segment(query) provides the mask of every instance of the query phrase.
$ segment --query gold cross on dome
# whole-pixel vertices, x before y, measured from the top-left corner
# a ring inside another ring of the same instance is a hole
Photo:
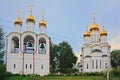
[[[32,12],[34,5],[33,4],[29,4],[30,13],[31,12]]]
[[[104,22],[102,22],[102,26],[104,30]]]
[[[18,16],[20,16],[21,10],[19,9],[17,10]]]
[[[104,22],[102,22],[102,26],[104,26]]]
[[[86,23],[86,30],[88,30],[88,23]]]
[[[44,12],[42,12],[42,19],[44,19]]]
[[[93,19],[95,23],[96,14],[95,11],[93,14]]]

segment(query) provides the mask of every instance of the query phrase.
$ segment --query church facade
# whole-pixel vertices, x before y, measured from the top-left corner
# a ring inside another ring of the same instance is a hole
[[[79,72],[104,72],[104,71],[109,69],[110,67],[110,48],[111,48],[107,40],[107,35],[108,35],[105,29],[104,28],[104,24],[103,27],[100,31],[100,28],[96,21],[95,22],[95,18],[94,17],[94,21],[90,28],[90,30],[88,30],[88,27],[86,30],[83,36],[84,38],[84,44],[82,48],[82,64],[81,64],[82,66],[80,67],[81,71]]]
[[[14,22],[15,27],[15,31],[7,35],[7,40],[6,45],[7,43],[6,56],[6,63],[7,71],[12,72],[14,74],[35,74],[42,75],[40,76],[46,75],[50,73],[50,39],[46,33],[46,31],[45,33],[47,27],[46,26],[46,21],[44,20],[44,16],[42,16],[42,20],[39,23],[40,33],[38,34],[37,35],[34,31],[36,19],[35,18],[32,14],[32,10],[31,9],[30,14],[26,19],[26,24],[27,30],[25,32],[21,32],[22,26],[22,19],[21,21],[19,14],[18,17]]]

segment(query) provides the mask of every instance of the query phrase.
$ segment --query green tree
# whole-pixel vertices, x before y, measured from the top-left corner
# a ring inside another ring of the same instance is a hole
[[[56,73],[57,71],[58,60],[57,57],[58,59],[58,54],[57,53],[59,50],[58,46],[53,44],[54,43],[51,43],[50,50],[50,62],[51,68],[50,66],[51,70],[50,68],[51,72],[52,73]]]
[[[63,42],[65,41],[62,42],[57,45],[52,45],[51,50],[51,67],[53,72],[60,72],[64,74],[65,73],[67,73],[68,69],[72,69],[72,67],[76,64],[77,58],[74,54],[71,47],[68,43],[69,42]]]
[[[4,34],[2,30],[2,28],[0,28],[0,64],[3,64],[4,60],[3,62],[4,50]]]
[[[111,66],[116,68],[119,67],[120,67],[120,50],[113,50],[111,53]]]
[[[0,79],[4,80],[4,73],[6,70],[6,69],[3,58],[4,56],[4,34],[2,28],[0,28]],[[1,26],[1,25],[0,24],[0,26]]]

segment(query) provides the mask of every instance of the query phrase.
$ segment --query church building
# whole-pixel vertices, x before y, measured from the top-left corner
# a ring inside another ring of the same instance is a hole
[[[101,31],[100,28],[96,21],[95,22],[95,18],[94,16],[94,21],[91,26],[90,29],[91,30],[88,30],[88,26],[87,24],[87,28],[83,36],[84,38],[84,44],[82,48],[82,66],[81,68],[82,72],[102,72],[110,68],[110,48],[111,48],[107,40],[107,36],[108,34],[104,28],[104,26],[103,24]]]
[[[32,14],[32,10],[30,10],[30,14],[26,19],[26,26],[27,30],[23,32],[21,31],[22,27],[22,19],[21,21],[20,16],[19,14],[17,18],[14,22],[14,31],[7,35],[7,39],[6,46],[7,47],[6,52],[6,63],[7,71],[12,72],[14,74],[35,74],[42,75],[40,76],[46,75],[50,73],[50,39],[46,33],[46,31],[47,25],[45,19],[44,21],[44,16],[42,16],[42,20],[39,23],[40,32],[41,33],[37,34],[34,32],[36,19],[35,18]]]

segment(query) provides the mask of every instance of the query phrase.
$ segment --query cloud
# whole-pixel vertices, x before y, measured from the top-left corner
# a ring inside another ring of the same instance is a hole
[[[112,39],[109,39],[109,42],[111,47],[111,51],[115,49],[120,49],[120,36],[114,36],[116,37],[112,37]]]
[[[83,54],[79,51],[74,53],[76,54],[75,55],[78,59],[77,58],[77,63],[80,62],[81,58],[80,55]]]

